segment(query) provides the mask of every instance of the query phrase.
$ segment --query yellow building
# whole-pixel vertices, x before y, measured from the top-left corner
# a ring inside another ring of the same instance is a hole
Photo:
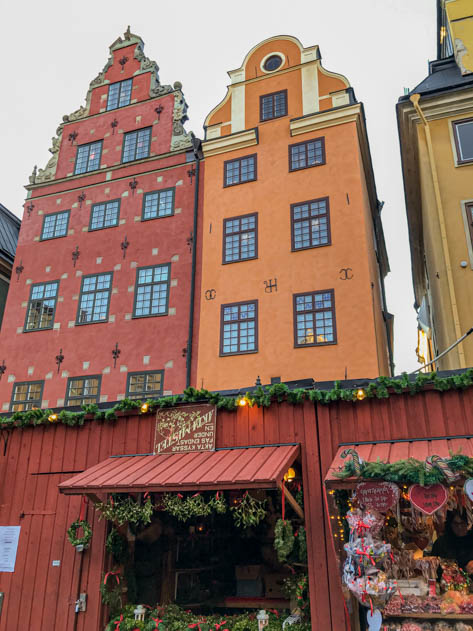
[[[419,324],[419,362],[425,363],[449,347],[473,326],[473,6],[472,0],[438,0],[438,59],[429,63],[429,75],[412,91],[399,99],[397,110],[412,263],[412,270],[416,305]],[[436,369],[458,369],[473,365],[473,336],[469,336],[435,364]]]

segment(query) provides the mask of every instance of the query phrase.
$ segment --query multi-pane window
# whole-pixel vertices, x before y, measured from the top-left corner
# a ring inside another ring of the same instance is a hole
[[[256,180],[257,175],[256,165],[256,154],[224,162],[224,187]]]
[[[146,128],[124,134],[124,139],[122,161],[124,163],[148,157],[149,153],[151,136],[151,128]]]
[[[333,290],[320,291],[294,295],[294,322],[295,346],[298,347],[331,344],[336,343],[335,311],[334,302],[334,294]]]
[[[42,394],[44,382],[42,381],[36,381],[34,382],[29,382],[15,383],[13,387],[12,396],[10,404],[10,411],[14,412],[30,410],[34,408],[41,408]]]
[[[281,91],[261,96],[260,99],[260,120],[263,121],[285,116],[287,115],[287,90]]]
[[[473,119],[465,119],[463,120],[458,120],[453,122],[453,126],[455,142],[457,154],[457,160],[458,164],[465,163],[473,161]]]
[[[144,196],[143,204],[142,219],[145,220],[169,216],[174,214],[174,188],[171,188],[147,193]]]
[[[317,247],[330,244],[329,202],[328,198],[322,198],[291,205],[292,243],[292,250],[296,250]]]
[[[324,137],[311,140],[295,144],[289,146],[289,167],[290,171],[321,165],[325,163],[325,152]]]
[[[112,284],[112,273],[83,276],[82,280],[76,324],[83,324],[107,321]]]
[[[107,110],[111,110],[126,106],[130,103],[132,88],[132,79],[128,79],[108,85],[109,87],[107,102]]]
[[[110,201],[92,205],[92,208],[90,218],[89,230],[97,230],[110,227],[117,226],[119,220],[120,200],[114,200]]]
[[[135,294],[134,317],[144,317],[166,315],[168,310],[170,271],[170,264],[153,266],[138,268]]]
[[[473,249],[473,202],[465,204],[466,217],[468,225],[470,238],[472,247]]]
[[[102,149],[102,141],[97,141],[87,144],[78,146],[77,151],[74,173],[76,174],[80,174],[96,170],[100,168],[100,161]]]
[[[56,304],[58,291],[59,281],[37,284],[32,286],[28,305],[24,331],[30,331],[48,329],[53,327]]]
[[[85,376],[83,377],[74,377],[68,379],[65,403],[66,406],[77,406],[98,403],[100,391],[100,376]]]
[[[136,399],[143,399],[154,398],[162,395],[163,389],[164,370],[160,370],[156,371],[149,371],[138,373],[128,373],[126,394],[127,398]]]
[[[224,221],[223,252],[223,263],[230,263],[255,258],[257,257],[257,213],[243,216],[226,219]]]
[[[54,238],[66,236],[67,234],[70,211],[65,211],[49,214],[44,216],[41,236],[41,240],[53,239]]]
[[[257,352],[257,301],[238,303],[222,305],[221,310],[221,331],[220,354],[223,355],[248,353]]]

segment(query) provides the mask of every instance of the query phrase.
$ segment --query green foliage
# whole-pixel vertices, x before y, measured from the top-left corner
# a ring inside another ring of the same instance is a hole
[[[308,618],[310,615],[310,606],[309,593],[308,576],[305,574],[294,575],[284,580],[284,584],[283,589],[286,594],[291,600],[295,600],[297,608],[299,608],[304,618]]]
[[[295,539],[291,522],[287,520],[279,519],[276,523],[275,528],[274,547],[277,553],[278,559],[281,564],[286,562],[294,547]]]
[[[109,610],[111,617],[116,616],[123,606],[122,599],[122,578],[119,574],[103,573],[100,585],[100,591],[103,604],[109,607]]]
[[[92,537],[92,529],[90,525],[87,521],[83,520],[78,520],[73,522],[67,531],[67,535],[70,543],[74,546],[82,545],[87,548]],[[78,536],[78,532],[82,529],[82,536]]]
[[[112,554],[113,559],[116,564],[120,565],[124,564],[127,560],[129,555],[128,550],[128,542],[116,529],[112,527],[110,532],[106,539],[106,548],[108,552]]]
[[[219,512],[225,512],[226,506],[224,498],[211,498],[208,503],[200,493],[185,497],[180,494],[174,494],[166,493],[161,500],[161,507],[167,512],[179,520],[184,522],[194,517],[202,517],[210,515],[212,511]]]
[[[234,521],[236,526],[244,528],[256,526],[266,517],[266,511],[265,509],[266,499],[260,500],[252,497],[247,490],[237,505],[230,508],[233,514]]]
[[[100,512],[99,519],[103,518],[115,522],[120,526],[126,523],[131,523],[136,524],[141,523],[145,525],[151,522],[151,517],[154,511],[154,507],[149,496],[143,505],[136,501],[131,497],[125,497],[120,494],[113,494],[107,502],[101,502],[96,504],[95,509]]]
[[[301,526],[297,533],[298,555],[299,561],[302,563],[307,563],[307,547],[306,530],[304,526]]]

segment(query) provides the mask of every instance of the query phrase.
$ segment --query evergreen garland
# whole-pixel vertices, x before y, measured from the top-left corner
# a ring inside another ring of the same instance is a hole
[[[67,531],[67,535],[70,543],[75,547],[82,545],[87,548],[92,537],[92,529],[89,523],[85,520],[78,520],[73,522]],[[82,529],[83,533],[82,537],[78,537],[77,533],[79,529]]]
[[[84,406],[80,412],[72,412],[64,409],[59,412],[54,422],[72,426],[81,426],[87,420],[113,421],[117,419],[117,412],[135,410],[139,413],[143,403],[148,403],[148,413],[164,408],[174,407],[182,403],[208,403],[216,405],[218,409],[233,411],[237,410],[239,397],[229,397],[204,389],[198,390],[190,386],[180,395],[168,396],[145,401],[128,399],[124,399],[108,410],[101,409],[95,404]],[[364,389],[366,398],[387,398],[394,394],[408,393],[414,395],[422,391],[424,387],[429,385],[438,391],[459,390],[473,386],[473,367],[460,374],[442,378],[435,373],[418,373],[415,380],[411,380],[406,372],[397,378],[381,377],[369,383]],[[294,405],[309,401],[325,404],[340,401],[345,401],[360,404],[356,396],[358,388],[341,388],[341,381],[336,381],[332,390],[306,389],[301,388],[292,390],[285,384],[280,383],[267,387],[260,386],[251,392],[246,392],[246,399],[253,405],[260,407],[268,407],[274,402],[280,403],[284,401]],[[49,418],[54,412],[50,409],[44,410],[36,409],[27,411],[15,412],[9,416],[0,417],[0,429],[50,424]]]
[[[122,587],[121,582],[122,578],[118,572],[114,573],[110,572],[102,575],[102,579],[100,585],[100,591],[102,598],[102,603],[109,607],[110,616],[112,617],[117,614],[123,606],[122,597]]]
[[[278,559],[280,563],[286,562],[294,547],[295,539],[291,522],[287,520],[279,519],[276,523],[275,528],[274,547],[277,553]]]

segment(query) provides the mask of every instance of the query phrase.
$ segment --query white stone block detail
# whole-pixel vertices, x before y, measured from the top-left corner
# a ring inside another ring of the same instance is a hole
[[[109,374],[111,371],[110,367],[109,366],[105,367],[102,371],[102,374]]]
[[[111,180],[112,176],[112,172],[111,171],[106,173],[106,181],[107,181]]]
[[[45,272],[48,273],[51,271],[51,266],[46,266],[45,268]]]
[[[96,260],[96,264],[101,264],[103,260],[103,257],[97,257]]]
[[[34,371],[34,366],[30,366],[32,367],[28,367],[27,371],[28,375],[29,376],[33,375]]]
[[[150,361],[150,356],[148,355],[144,356],[143,357],[143,364],[145,365],[149,365]]]
[[[117,271],[121,270],[121,264],[117,264],[114,266],[114,270]]]
[[[45,379],[48,380],[52,379],[53,377],[53,372],[51,372],[53,371],[49,372],[45,375]]]
[[[75,234],[75,230],[74,229],[70,229],[69,231],[68,229],[68,235],[71,236]]]
[[[80,277],[84,274],[83,273],[81,270],[77,270],[75,275],[77,276],[75,277]]]
[[[171,256],[171,262],[175,262],[179,261],[179,256],[178,254]]]
[[[125,398],[125,394],[118,394],[117,397],[117,401],[120,401],[124,399]]]
[[[2,411],[8,411],[9,409],[9,403],[7,402],[8,403],[3,403],[2,406]]]
[[[173,360],[168,361],[165,365],[165,368],[168,369],[173,368]]]
[[[90,362],[88,361],[84,361],[82,365],[83,365],[83,370],[85,370],[89,369],[90,365]]]
[[[167,391],[163,391],[163,396],[172,396],[173,392],[170,390],[165,390]]]
[[[82,228],[82,232],[88,232],[88,226],[83,226]]]
[[[100,395],[100,403],[102,403],[107,402],[108,398],[108,395]]]
[[[130,264],[130,268],[133,269],[137,267],[137,262],[133,261]]]
[[[69,371],[65,370],[64,369],[61,373],[61,378],[65,378],[69,377]]]
[[[129,195],[129,191],[124,191],[121,196],[124,197],[128,197]]]
[[[134,285],[130,286],[128,286],[128,292],[131,293],[134,291]]]
[[[56,200],[56,204],[60,205],[58,204],[60,204],[62,200],[61,198],[57,198]]]
[[[58,302],[64,302],[64,296],[58,296]]]
[[[42,400],[41,405],[42,409],[47,408],[49,407],[49,400]]]
[[[77,203],[79,202],[76,202],[72,204],[71,208],[77,208],[79,204]]]
[[[125,316],[125,320],[131,320],[132,318],[132,314],[130,313],[126,313]]]
[[[176,308],[172,307],[170,309],[169,307],[168,314],[169,316],[173,316],[176,315]]]
[[[61,324],[62,323],[56,322],[58,323],[54,323],[53,328],[55,330],[60,330]]]
[[[68,277],[68,273],[64,273],[61,275],[61,279],[67,279]]]
[[[152,248],[152,255],[154,256],[158,255],[159,249],[157,248]]]
[[[141,216],[135,216],[134,219],[135,222],[140,222],[141,220]]]
[[[24,308],[26,308],[28,304],[28,301],[25,301],[21,303],[21,307]]]
[[[109,322],[113,323],[114,322],[115,322],[116,317],[113,313],[113,315],[110,315],[109,318]]]
[[[11,374],[8,377],[8,383],[11,383],[15,381],[15,375]]]
[[[34,241],[39,241],[40,239],[40,237],[39,236],[35,236],[34,239]]]
[[[181,214],[182,210],[181,208],[177,208],[174,210],[174,214]]]
[[[163,181],[163,176],[158,176],[157,178],[157,182],[159,183]]]
[[[117,287],[113,287],[112,290],[112,294],[118,294],[118,289]]]
[[[124,219],[120,219],[119,223],[120,225],[124,225],[126,223],[126,219],[122,218]]]
[[[123,365],[121,365],[119,370],[121,371],[119,372],[127,372],[128,370],[127,366]]]
[[[17,334],[22,334],[23,332],[23,327],[18,327],[16,330]]]
[[[32,279],[27,279],[26,281],[26,285],[32,284]]]
[[[73,328],[75,325],[75,321],[69,321],[68,324],[68,328]]]
[[[57,407],[63,407],[65,402],[65,399],[63,398],[58,398],[57,401]]]
[[[104,191],[105,194],[109,194],[110,192],[110,187],[106,187]]]
[[[44,211],[40,210],[39,209],[37,214],[40,216],[44,214]]]
[[[179,186],[183,184],[183,180],[180,180],[176,182],[176,186]]]
[[[172,287],[176,287],[178,284],[178,279],[171,279],[170,286]]]

